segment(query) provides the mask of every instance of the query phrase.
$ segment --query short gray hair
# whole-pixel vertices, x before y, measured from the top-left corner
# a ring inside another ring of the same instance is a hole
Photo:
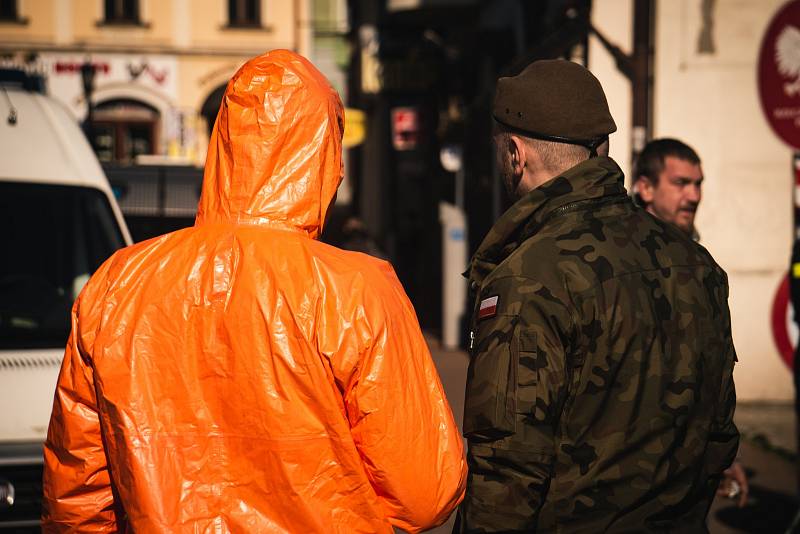
[[[576,165],[589,157],[590,150],[583,146],[556,142],[529,138],[525,142],[538,153],[545,168],[552,173],[557,174]]]
[[[494,134],[501,137],[502,142],[507,143],[511,135],[515,135],[523,140],[526,145],[538,153],[544,167],[555,175],[559,174],[588,159],[590,155],[590,149],[581,145],[543,140],[525,136],[512,130],[501,123],[495,121],[494,128]],[[607,156],[609,152],[609,140],[605,139],[597,148],[597,155],[602,156]]]

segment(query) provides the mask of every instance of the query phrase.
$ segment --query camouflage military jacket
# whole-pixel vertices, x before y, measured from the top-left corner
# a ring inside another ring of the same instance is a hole
[[[705,516],[723,471],[734,460],[739,436],[732,420],[736,400],[731,372],[736,358],[731,336],[727,276],[704,248],[632,204],[622,184],[624,176],[612,159],[601,157],[586,161],[524,196],[497,221],[473,258],[469,276],[475,294],[473,337],[465,403],[464,433],[469,443],[469,474],[467,496],[460,510],[458,531],[467,532],[704,532]]]

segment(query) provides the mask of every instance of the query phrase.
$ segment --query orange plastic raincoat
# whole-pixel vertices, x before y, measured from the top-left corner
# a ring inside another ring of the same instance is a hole
[[[73,307],[72,329],[58,383],[45,451],[43,524],[46,531],[102,532],[127,529],[139,532],[392,532],[392,524],[413,533],[442,523],[463,497],[465,475],[462,442],[411,306],[389,264],[358,253],[342,251],[315,240],[342,177],[341,144],[343,110],[336,92],[307,60],[289,51],[274,51],[247,62],[229,82],[210,144],[196,226],[131,246],[118,252],[97,271]]]

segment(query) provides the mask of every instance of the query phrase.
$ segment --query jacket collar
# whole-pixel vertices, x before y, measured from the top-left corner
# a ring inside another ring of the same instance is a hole
[[[608,157],[595,157],[587,160],[573,167],[523,196],[497,220],[477,250],[471,262],[470,279],[480,284],[487,275],[527,239],[538,232],[555,211],[580,201],[597,200],[609,197],[623,197],[627,194],[623,184],[624,175],[616,163]]]

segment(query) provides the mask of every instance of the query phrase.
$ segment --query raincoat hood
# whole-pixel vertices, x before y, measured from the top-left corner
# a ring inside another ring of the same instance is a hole
[[[343,177],[341,142],[343,131],[343,107],[338,95],[325,78],[308,60],[288,50],[275,50],[250,60],[237,71],[227,86],[210,141],[196,223],[224,221],[299,230],[314,238],[321,233],[327,211]]]

